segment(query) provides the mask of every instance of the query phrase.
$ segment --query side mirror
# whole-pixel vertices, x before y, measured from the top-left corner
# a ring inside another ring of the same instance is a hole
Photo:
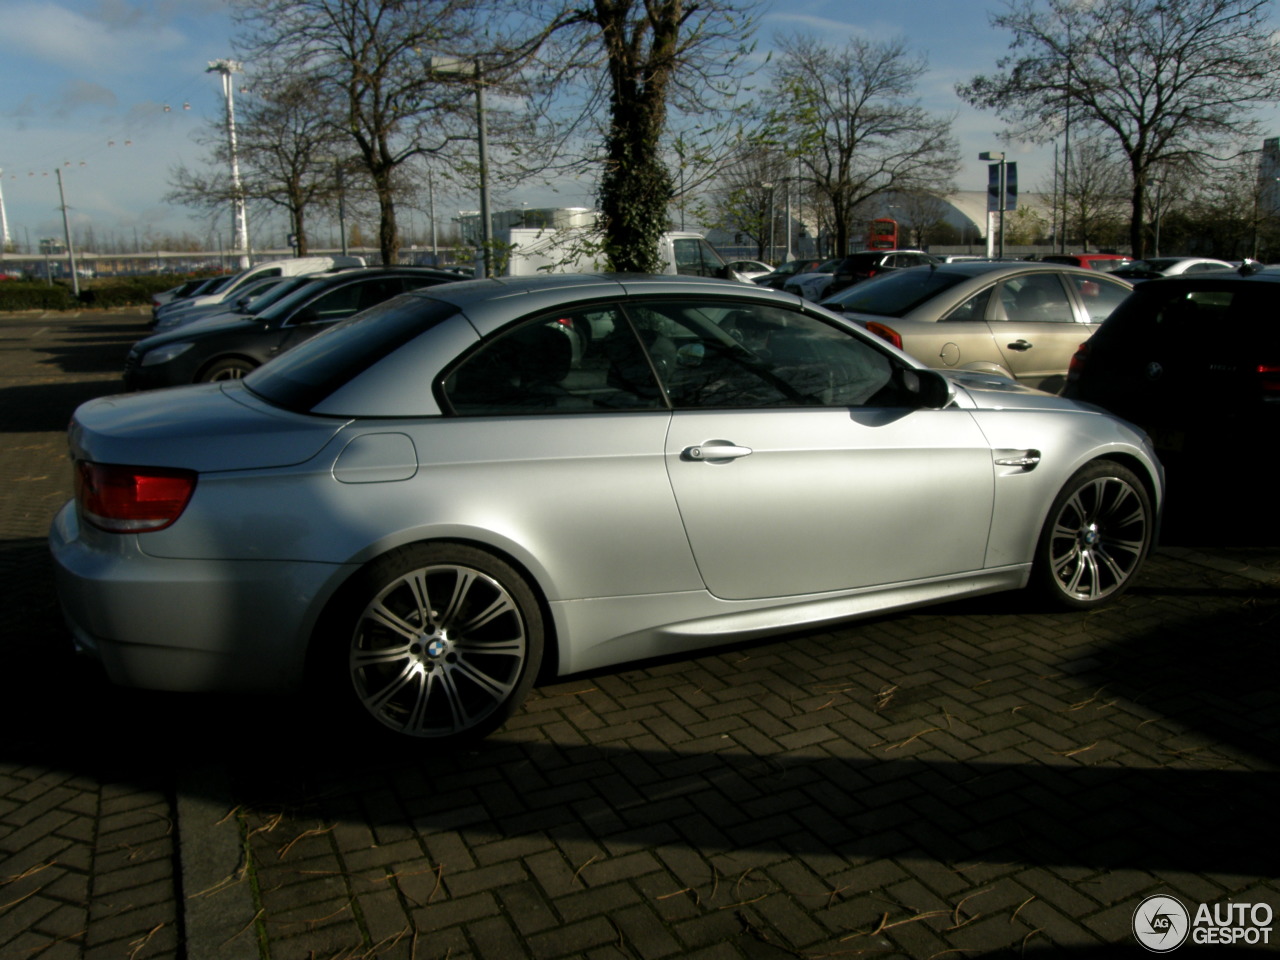
[[[701,366],[705,358],[706,350],[705,345],[701,343],[691,343],[679,348],[676,355],[676,361],[678,366],[689,368],[695,368]]]
[[[905,390],[916,397],[921,408],[928,409],[943,409],[951,404],[955,398],[954,386],[950,379],[937,371],[929,370],[904,369],[902,376]]]

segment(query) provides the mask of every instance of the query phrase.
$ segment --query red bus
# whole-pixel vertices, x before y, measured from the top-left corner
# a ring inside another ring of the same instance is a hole
[[[870,250],[883,250],[896,249],[898,245],[898,225],[896,221],[890,218],[879,218],[868,222],[866,248]]]

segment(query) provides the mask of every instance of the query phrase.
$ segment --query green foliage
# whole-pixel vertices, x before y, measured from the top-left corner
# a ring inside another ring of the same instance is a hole
[[[670,177],[658,156],[653,142],[638,144],[615,142],[615,150],[621,153],[620,161],[608,165],[601,184],[601,205],[607,238],[605,250],[613,269],[620,272],[661,273],[663,268],[658,248],[661,235],[667,230],[667,211],[672,192]]]
[[[143,305],[148,304],[154,293],[169,289],[186,279],[169,275],[154,277],[145,276],[133,277],[108,278],[82,283],[80,299],[84,304],[97,308]]]
[[[79,285],[81,296],[77,299],[69,284],[64,281],[56,281],[52,286],[44,281],[12,281],[0,282],[0,311],[45,310],[65,310],[82,308],[86,306],[103,309],[115,307],[144,306],[150,303],[152,296],[202,274],[162,274],[82,280]]]
[[[0,281],[0,311],[47,310],[62,310],[74,308],[78,305],[70,288],[60,283],[50,285],[42,281]]]

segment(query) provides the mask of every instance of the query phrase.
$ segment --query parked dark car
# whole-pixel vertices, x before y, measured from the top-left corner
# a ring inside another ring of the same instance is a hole
[[[939,259],[921,251],[903,250],[866,251],[849,255],[826,263],[811,273],[799,275],[787,281],[782,288],[786,291],[794,293],[814,302],[818,302],[851,286],[881,274],[894,270],[940,263]]]
[[[411,267],[355,269],[314,279],[256,316],[218,316],[192,322],[168,332],[150,336],[133,345],[127,358],[124,376],[126,389],[135,390],[241,378],[276,355],[309,339],[335,323],[404,292],[441,283],[461,281],[463,277],[448,271]]]
[[[760,277],[753,278],[753,283],[773,289],[782,289],[785,282],[788,278],[801,273],[810,272],[820,265],[821,261],[816,258],[792,259],[778,265],[772,272]]]
[[[1245,457],[1254,465],[1235,467],[1222,454],[1269,449],[1280,436],[1280,270],[1245,267],[1237,272],[1211,272],[1154,280],[1139,285],[1074,355],[1063,395],[1094,403],[1148,430],[1163,460],[1211,464],[1224,480],[1267,471],[1256,459]]]

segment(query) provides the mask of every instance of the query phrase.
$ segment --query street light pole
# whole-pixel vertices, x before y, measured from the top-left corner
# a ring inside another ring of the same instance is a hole
[[[999,258],[1004,258],[1005,235],[1006,189],[1007,191],[1006,156],[1004,152],[984,152],[979,154],[979,159],[998,164],[998,196],[996,210],[999,216]],[[988,236],[988,246],[990,250],[990,240]]]
[[[432,56],[427,58],[428,70],[435,73],[472,75],[476,86],[476,106],[477,112],[481,234],[484,269],[484,275],[489,278],[493,272],[493,234],[491,217],[488,169],[487,126],[483,71],[480,61],[448,56]]]
[[[485,277],[493,276],[493,234],[490,203],[490,194],[488,170],[487,125],[484,90],[484,83],[481,65],[477,59],[474,66],[474,73],[476,80],[476,94],[478,137],[478,149],[480,192],[480,211],[482,222],[482,237]]]
[[[78,274],[77,270],[69,225],[68,208],[66,204],[61,168],[57,168],[56,173],[58,183],[65,238],[74,295],[79,298]]]
[[[208,61],[207,73],[216,72],[221,76],[226,106],[226,125],[229,144],[233,211],[233,245],[239,255],[239,266],[243,269],[249,267],[247,219],[245,203],[239,172],[234,113],[232,74],[242,72],[242,63],[229,59]]]
[[[769,218],[768,233],[768,246],[765,259],[771,263],[773,262],[773,254],[775,243],[775,184],[771,182],[763,182],[761,185],[768,191],[769,197],[769,201],[768,214]]]
[[[4,202],[2,181],[3,173],[3,168],[0,168],[0,259],[3,259],[9,247],[11,242],[6,212]]]

